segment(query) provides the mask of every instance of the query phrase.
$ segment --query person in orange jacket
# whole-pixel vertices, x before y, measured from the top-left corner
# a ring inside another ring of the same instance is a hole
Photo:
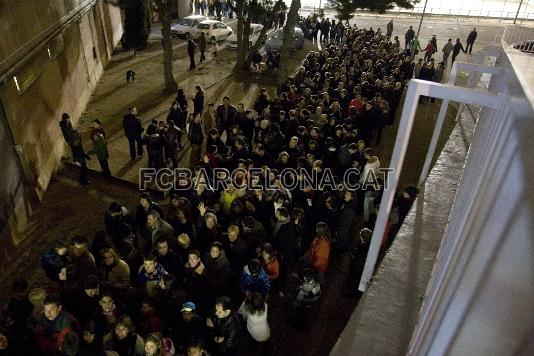
[[[313,268],[318,275],[320,284],[324,284],[324,275],[328,266],[330,250],[330,239],[331,235],[328,226],[325,222],[320,222],[316,224],[316,236],[309,249],[303,257],[302,261],[304,265],[308,265]]]

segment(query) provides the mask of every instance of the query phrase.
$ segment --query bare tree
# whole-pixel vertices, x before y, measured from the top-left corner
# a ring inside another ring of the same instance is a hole
[[[292,47],[295,26],[297,25],[298,19],[298,12],[301,6],[300,0],[292,0],[287,18],[287,20],[283,30],[283,43],[282,47],[280,51],[280,65],[278,69],[277,78],[277,83],[280,84],[284,83],[287,79],[288,73],[289,58]]]
[[[248,72],[254,54],[261,46],[266,36],[271,24],[279,11],[285,7],[283,0],[277,0],[274,2],[271,0],[254,0],[250,1],[242,0],[228,1],[228,4],[236,15],[237,19],[237,53],[235,70],[239,71],[243,70]],[[264,26],[256,42],[253,45],[250,40],[251,29],[250,26],[254,21],[263,22]]]
[[[155,0],[162,27],[161,29],[163,40],[162,39],[163,51],[163,57],[165,89],[167,93],[174,93],[177,89],[177,84],[173,75],[173,53],[171,31],[171,19],[168,0]]]

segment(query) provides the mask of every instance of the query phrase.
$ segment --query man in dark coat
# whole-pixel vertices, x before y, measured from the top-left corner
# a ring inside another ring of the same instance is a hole
[[[295,259],[297,253],[296,234],[297,233],[295,224],[291,220],[288,211],[284,206],[276,210],[275,214],[277,221],[273,227],[272,238],[272,244],[279,253],[280,274],[278,283],[283,286],[287,276],[287,272],[292,263]]]
[[[223,99],[223,104],[219,105],[216,110],[216,120],[217,126],[220,132],[221,137],[226,129],[229,131],[236,121],[237,110],[234,105],[230,104],[230,99],[227,95]]]
[[[196,44],[193,40],[191,36],[189,34],[188,38],[187,49],[190,60],[190,65],[189,70],[195,69],[196,68],[194,56],[195,54]]]
[[[170,160],[173,164],[173,168],[178,168],[178,162],[177,158],[178,152],[180,148],[181,136],[182,132],[175,124],[171,119],[168,126],[163,136],[165,147],[165,159]]]
[[[127,115],[124,116],[123,121],[123,127],[127,138],[129,143],[130,153],[131,159],[133,162],[136,158],[136,151],[135,146],[137,143],[137,155],[141,158],[143,154],[142,141],[142,134],[143,130],[142,124],[140,119],[137,115],[137,109],[134,107],[132,107]]]
[[[345,191],[343,199],[343,206],[339,211],[337,223],[336,238],[337,243],[335,248],[340,252],[344,252],[351,244],[354,233],[354,227],[356,223],[357,211],[357,205],[355,193],[350,191]]]
[[[206,59],[205,54],[205,52],[207,45],[206,37],[204,32],[201,32],[200,37],[198,40],[198,42],[200,53],[200,62],[202,62]]]
[[[207,325],[211,330],[214,344],[217,351],[217,355],[226,356],[235,355],[239,344],[240,324],[239,318],[237,316],[232,310],[231,302],[230,298],[224,296],[217,298],[215,305],[215,314],[207,319]]]
[[[199,163],[200,159],[201,149],[204,139],[204,135],[202,127],[200,121],[200,115],[197,113],[193,113],[193,120],[189,127],[188,137],[191,144],[190,163],[190,167],[193,168]]]
[[[464,51],[462,52],[466,53],[466,51],[461,43],[459,38],[457,38],[456,42],[453,48],[453,51],[451,59],[451,68],[457,56],[460,52],[460,51]]]
[[[243,267],[248,261],[249,255],[248,257],[247,243],[241,235],[240,237],[240,228],[236,225],[230,225],[228,229],[228,238],[225,242],[225,250],[230,263],[231,270],[234,276],[237,276],[241,272]]]
[[[70,116],[66,113],[62,113],[62,118],[59,124],[64,138],[67,143],[71,148],[72,150],[72,144],[74,137],[74,129],[70,120]]]
[[[477,37],[477,32],[475,27],[469,34],[466,41],[467,45],[466,46],[466,51],[468,51],[470,55],[472,52],[473,45]]]
[[[405,36],[405,48],[408,48],[409,43],[415,38],[415,31],[413,30],[413,26],[410,26],[408,30],[406,31]]]
[[[79,132],[75,130],[74,132],[72,144],[73,158],[75,162],[79,163],[80,167],[80,171],[79,182],[84,185],[88,184],[87,173],[87,164],[86,160],[91,158],[85,153],[82,142],[81,136]]]
[[[164,154],[164,139],[159,133],[155,132],[145,137],[145,141],[147,146],[148,158],[148,167],[151,168],[159,169],[163,168]]]
[[[348,286],[349,293],[358,293],[359,282],[364,269],[365,263],[371,240],[372,236],[372,231],[364,227],[359,233],[359,243],[351,251],[349,271],[346,282]]]
[[[104,219],[106,231],[112,239],[114,244],[118,247],[121,254],[125,251],[125,243],[129,248],[132,243],[137,243],[132,239],[135,234],[135,219],[129,214],[128,210],[117,201],[113,201],[110,205]]]
[[[185,127],[185,118],[186,120],[185,114],[180,107],[177,101],[173,101],[171,107],[167,116],[167,125],[172,120],[177,127],[181,128]]]

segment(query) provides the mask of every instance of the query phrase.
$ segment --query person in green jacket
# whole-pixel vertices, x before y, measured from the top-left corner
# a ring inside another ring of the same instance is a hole
[[[415,55],[419,54],[417,53],[422,50],[419,42],[418,37],[416,37],[410,41],[409,46],[410,51],[412,59]]]
[[[109,154],[106,140],[101,133],[95,133],[93,141],[93,149],[88,153],[96,155],[101,167],[104,176],[108,177],[111,176],[111,173],[108,162]]]

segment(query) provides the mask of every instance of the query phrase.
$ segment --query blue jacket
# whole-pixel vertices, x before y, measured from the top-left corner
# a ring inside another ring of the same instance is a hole
[[[251,293],[260,293],[266,297],[269,291],[270,287],[270,283],[267,275],[263,268],[261,268],[259,273],[257,276],[253,276],[250,272],[248,266],[245,266],[242,273],[240,281],[240,289],[242,293],[246,293],[247,291]]]

